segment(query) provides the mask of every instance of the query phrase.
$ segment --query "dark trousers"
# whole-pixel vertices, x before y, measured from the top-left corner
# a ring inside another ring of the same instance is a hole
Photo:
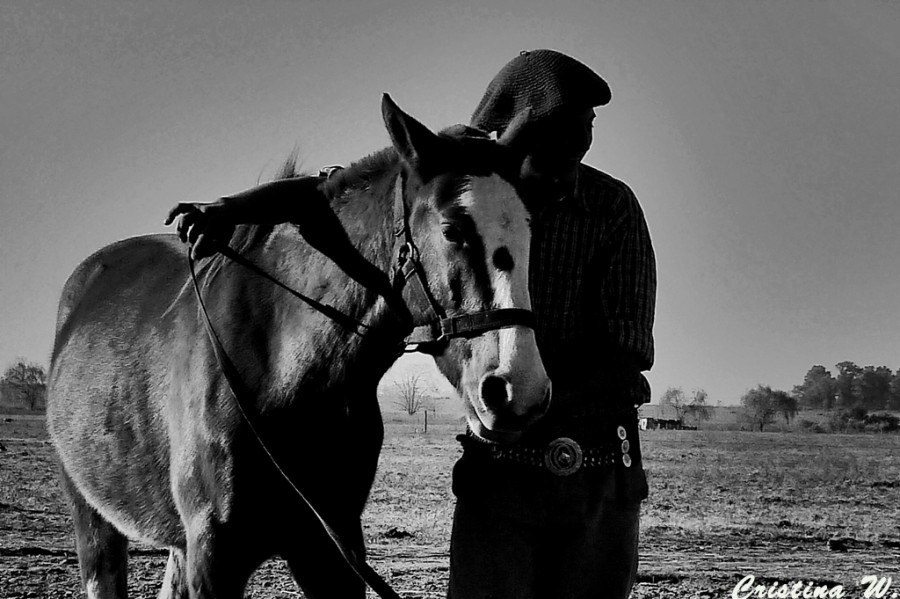
[[[630,593],[636,576],[640,502],[647,494],[646,480],[639,458],[639,448],[635,447],[636,460],[631,467],[584,468],[568,476],[559,476],[541,468],[492,459],[481,452],[465,452],[454,468],[453,490],[457,498],[451,542],[451,560],[448,596],[452,599],[625,599]]]

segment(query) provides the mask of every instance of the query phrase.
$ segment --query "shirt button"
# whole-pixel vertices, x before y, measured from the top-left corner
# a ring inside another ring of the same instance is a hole
[[[618,437],[622,440],[626,440],[627,434],[626,430],[623,426],[619,425],[617,429],[617,433]]]
[[[630,455],[626,453],[627,454],[623,454],[622,459],[623,465],[627,468],[631,466],[632,462]]]

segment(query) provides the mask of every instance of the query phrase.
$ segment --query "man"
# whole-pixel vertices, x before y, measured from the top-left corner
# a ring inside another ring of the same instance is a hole
[[[639,506],[648,493],[638,445],[636,405],[649,401],[650,387],[641,372],[652,367],[656,277],[654,254],[643,214],[634,194],[624,183],[581,163],[591,144],[594,108],[608,103],[611,96],[606,82],[582,63],[552,50],[538,50],[517,55],[494,77],[472,117],[472,126],[500,135],[522,108],[532,110],[527,141],[527,176],[542,182],[541,196],[533,207],[530,284],[539,350],[555,389],[551,410],[521,442],[521,449],[498,452],[470,435],[463,438],[464,454],[454,469],[453,487],[457,498],[452,537],[449,597],[454,599],[487,598],[627,598],[636,573]]]
[[[640,503],[648,493],[640,458],[636,406],[649,401],[650,387],[641,372],[652,367],[656,277],[654,255],[643,213],[632,191],[624,183],[581,163],[591,145],[594,108],[609,103],[611,96],[607,83],[584,64],[553,50],[537,50],[517,55],[494,77],[472,117],[471,126],[499,136],[522,110],[531,109],[524,146],[527,156],[523,174],[532,186],[532,238],[530,282],[538,346],[555,389],[548,414],[515,447],[499,450],[470,434],[460,437],[465,452],[454,468],[453,490],[457,498],[452,537],[449,596],[453,599],[621,598],[629,595],[636,571]],[[301,221],[284,197],[297,195],[291,186],[306,185],[314,192],[314,179],[304,183],[276,182],[212,204],[181,204],[170,212],[167,224],[180,214],[179,234],[193,243],[198,256],[213,252],[207,234],[226,238],[233,223]]]

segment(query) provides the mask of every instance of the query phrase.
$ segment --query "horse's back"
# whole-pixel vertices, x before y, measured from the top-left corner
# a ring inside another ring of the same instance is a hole
[[[66,282],[59,305],[55,341],[51,363],[48,416],[52,422],[63,404],[77,401],[73,387],[82,387],[91,395],[101,393],[103,385],[112,383],[112,377],[121,386],[123,377],[138,375],[141,369],[149,366],[150,355],[165,341],[176,302],[187,282],[185,262],[177,237],[171,235],[154,235],[127,239],[101,249],[80,264]]]
[[[156,495],[156,509],[170,515],[174,510],[164,479],[168,476],[168,444],[164,408],[171,348],[169,340],[177,323],[177,305],[188,281],[184,248],[173,234],[131,238],[105,247],[80,264],[66,282],[60,302],[48,389],[48,429],[66,472],[95,507],[126,502],[142,493]],[[119,517],[107,516],[128,530],[127,505],[118,506]],[[93,477],[92,472],[117,473],[114,477],[102,481]]]
[[[184,256],[182,246],[175,235],[149,235],[126,239],[105,247],[91,255],[76,268],[65,283],[58,308],[54,358],[61,343],[65,342],[64,336],[73,314],[81,305],[91,306],[91,300],[122,290],[144,286],[158,294],[172,291],[172,283],[176,282],[180,285],[185,279]],[[163,288],[150,282],[163,283]]]

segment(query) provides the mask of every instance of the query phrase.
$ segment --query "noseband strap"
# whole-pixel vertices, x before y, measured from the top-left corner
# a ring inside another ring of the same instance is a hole
[[[431,342],[441,342],[455,338],[467,338],[476,337],[488,331],[519,326],[534,328],[535,322],[534,313],[529,310],[518,308],[504,308],[484,311],[452,317],[443,318],[421,326],[415,327],[410,335],[406,339],[406,344],[419,344]]]

